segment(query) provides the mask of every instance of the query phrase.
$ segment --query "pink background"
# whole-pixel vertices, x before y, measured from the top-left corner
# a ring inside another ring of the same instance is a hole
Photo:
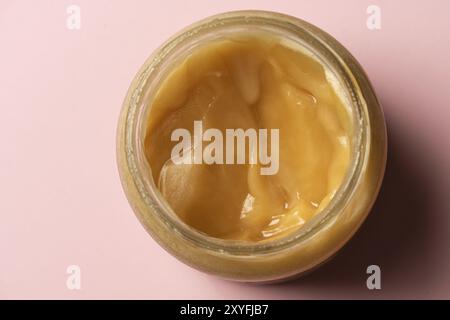
[[[60,298],[65,299],[96,298],[208,298],[241,299],[258,298],[289,299],[332,298],[450,298],[450,121],[450,18],[450,1],[276,1],[209,0],[183,1],[166,0],[148,1],[75,0],[71,1],[20,1],[0,0],[0,298]],[[279,285],[259,286],[230,283],[200,273],[180,263],[160,248],[146,233],[134,216],[122,192],[115,163],[115,128],[121,104],[133,76],[147,57],[161,42],[184,26],[212,14],[235,9],[266,9],[287,13],[307,20],[330,32],[357,57],[368,73],[384,107],[389,128],[390,150],[385,182],[373,212],[360,231],[335,259],[312,274],[297,281]],[[369,291],[366,287],[366,267],[371,264],[379,264],[382,271],[382,291]],[[74,263],[82,268],[82,290],[72,292],[66,288],[66,267]],[[372,32],[366,28],[366,7],[371,4],[379,5],[382,11],[382,30]],[[70,3],[81,6],[82,26],[80,32],[66,29],[66,8]]]

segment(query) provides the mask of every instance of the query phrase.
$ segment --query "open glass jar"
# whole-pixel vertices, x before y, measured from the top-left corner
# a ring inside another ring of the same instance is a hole
[[[181,261],[197,269],[226,279],[250,282],[273,282],[298,276],[316,267],[334,255],[354,234],[366,217],[374,202],[381,183],[385,167],[387,146],[384,117],[374,92],[362,68],[346,49],[329,35],[311,24],[293,17],[271,12],[255,11],[236,11],[217,15],[193,24],[170,39],[151,55],[137,74],[128,91],[119,120],[117,139],[117,158],[122,184],[131,206],[144,227],[161,246]],[[147,130],[146,123],[156,92],[167,75],[181,58],[202,44],[225,37],[255,30],[265,32],[282,39],[289,39],[314,55],[336,78],[347,104],[351,108],[353,127],[350,165],[340,186],[329,203],[296,231],[270,241],[252,242],[219,239],[200,232],[183,222],[172,209],[155,184],[149,163],[146,158],[144,142]]]

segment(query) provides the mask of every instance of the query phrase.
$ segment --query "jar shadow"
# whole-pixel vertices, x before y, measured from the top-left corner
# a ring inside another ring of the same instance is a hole
[[[415,139],[416,135],[421,133],[408,132],[408,127],[387,117],[388,131],[388,158],[384,180],[377,200],[367,219],[355,235],[334,258],[313,272],[289,283],[272,285],[291,291],[306,288],[316,288],[325,287],[332,290],[353,289],[368,293],[366,282],[369,275],[365,272],[369,265],[380,265],[383,292],[388,291],[394,295],[415,289],[425,290],[432,287],[434,282],[438,280],[432,269],[435,267],[432,249],[433,245],[433,230],[430,210],[434,203],[433,196],[433,177],[429,174],[433,164],[431,160],[426,158],[426,153],[419,143],[420,139]]]

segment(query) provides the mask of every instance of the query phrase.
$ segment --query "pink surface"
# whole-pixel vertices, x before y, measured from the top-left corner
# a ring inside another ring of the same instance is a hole
[[[193,298],[245,299],[254,298],[291,299],[328,298],[450,298],[450,104],[450,26],[448,1],[239,1],[235,0],[207,1],[105,1],[18,1],[0,0],[0,298]],[[202,274],[183,265],[161,249],[146,233],[134,216],[122,192],[115,164],[115,128],[122,101],[133,76],[147,57],[161,42],[184,26],[212,14],[235,9],[266,9],[290,14],[312,22],[335,36],[356,56],[368,73],[384,107],[389,128],[390,150],[386,179],[374,210],[360,231],[334,260],[305,278],[281,285],[257,286],[230,283]],[[366,267],[371,264],[379,264],[382,272],[382,291],[369,291],[366,287]],[[382,30],[371,31],[366,28],[366,8],[371,4],[379,5],[382,11]],[[82,27],[78,32],[66,29],[66,6],[77,3],[81,9]],[[82,290],[68,290],[66,268],[74,263],[82,269]]]

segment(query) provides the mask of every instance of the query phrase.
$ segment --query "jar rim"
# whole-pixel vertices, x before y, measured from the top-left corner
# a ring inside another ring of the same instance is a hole
[[[232,255],[265,254],[280,251],[312,238],[316,233],[323,229],[344,209],[359,181],[364,164],[367,159],[367,146],[370,129],[367,119],[367,105],[356,77],[351,68],[361,68],[357,65],[349,66],[342,57],[342,52],[351,55],[335,39],[318,28],[300,19],[275,12],[251,10],[228,12],[212,16],[195,23],[181,31],[167,41],[149,57],[141,70],[137,74],[132,86],[131,97],[126,115],[125,132],[125,148],[127,165],[129,166],[132,178],[144,203],[150,207],[155,215],[172,231],[199,247]],[[148,106],[142,103],[147,93],[148,85],[155,81],[160,65],[181,46],[209,32],[240,25],[256,27],[271,27],[295,36],[309,46],[309,50],[319,53],[337,77],[347,96],[354,120],[352,159],[344,179],[328,205],[316,214],[297,230],[275,239],[258,242],[219,239],[205,234],[184,223],[173,211],[155,186],[148,163],[145,159],[142,134],[143,122],[147,117]]]

